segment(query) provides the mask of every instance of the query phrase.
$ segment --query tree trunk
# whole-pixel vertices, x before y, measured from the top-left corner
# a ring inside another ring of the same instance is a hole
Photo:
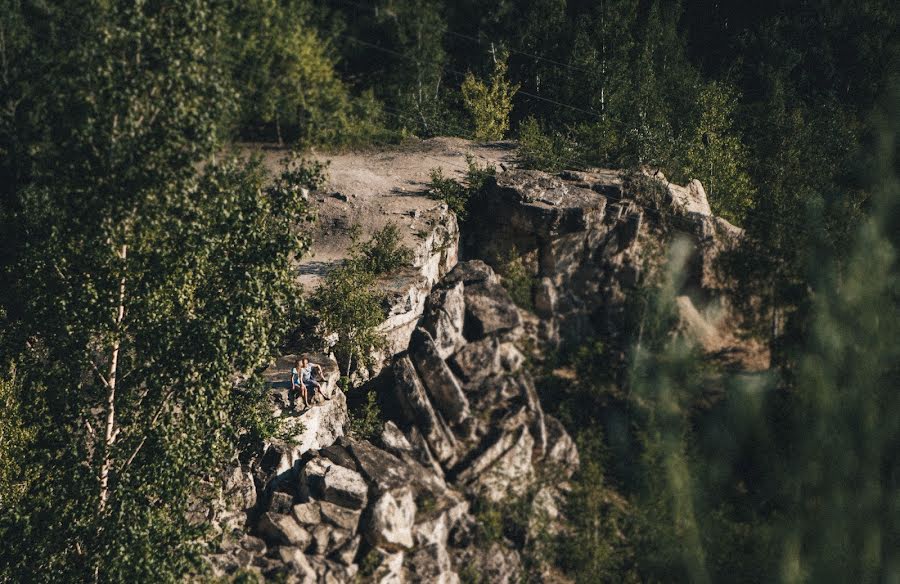
[[[115,336],[111,349],[109,373],[106,381],[107,395],[105,433],[103,459],[99,476],[99,491],[98,512],[104,512],[109,496],[109,475],[112,464],[112,449],[119,431],[116,425],[116,416],[115,403],[117,379],[118,360],[121,340],[120,333],[121,325],[124,319],[125,303],[126,276],[123,272],[120,282],[118,303],[115,320]],[[123,244],[119,253],[119,257],[124,265],[127,255],[127,244]]]
[[[281,132],[280,121],[278,113],[276,111],[275,118],[275,124],[277,140],[279,146],[283,145],[282,133]]]

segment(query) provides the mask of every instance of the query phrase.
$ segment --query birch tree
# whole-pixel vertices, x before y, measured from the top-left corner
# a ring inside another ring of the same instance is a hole
[[[251,376],[269,356],[297,305],[291,263],[307,246],[296,225],[308,218],[303,189],[321,185],[318,167],[289,167],[273,184],[260,162],[217,156],[220,123],[234,98],[218,65],[216,38],[222,14],[207,1],[185,2],[124,5],[86,2],[84,22],[48,39],[45,50],[59,61],[35,78],[46,98],[30,112],[46,131],[28,147],[30,177],[14,190],[17,223],[27,238],[8,268],[10,292],[2,298],[4,305],[21,305],[5,324],[3,358],[15,360],[23,423],[36,432],[22,463],[35,473],[17,508],[0,512],[0,533],[8,546],[0,565],[0,575],[33,581],[172,581],[199,569],[195,557],[204,533],[186,520],[187,505],[197,494],[198,480],[232,456],[239,424],[232,406],[234,381]]]

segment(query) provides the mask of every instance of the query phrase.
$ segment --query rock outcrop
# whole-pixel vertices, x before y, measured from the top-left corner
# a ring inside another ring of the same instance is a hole
[[[679,301],[685,333],[709,352],[727,353],[746,369],[765,368],[769,357],[761,347],[741,341],[728,299],[726,284],[716,268],[717,255],[739,242],[743,231],[712,215],[703,186],[694,179],[686,187],[670,184],[663,175],[631,174],[607,170],[584,172],[567,171],[554,175],[536,171],[514,170],[495,176],[470,213],[471,221],[463,242],[464,256],[483,258],[496,266],[512,254],[521,255],[534,280],[532,295],[538,318],[528,324],[536,335],[551,345],[601,336],[611,348],[622,348],[623,333],[627,330],[626,311],[629,292],[637,288],[654,264],[663,261],[668,241],[681,237],[692,250]]]
[[[215,522],[222,534],[220,548],[207,558],[217,576],[247,570],[289,582],[434,582],[452,584],[477,578],[484,582],[519,583],[524,574],[520,550],[540,525],[554,534],[561,528],[567,482],[580,463],[576,446],[559,420],[545,414],[522,348],[601,336],[614,346],[624,329],[627,297],[652,267],[651,253],[665,220],[669,236],[674,231],[690,240],[694,254],[677,303],[684,333],[710,351],[738,344],[714,261],[717,254],[740,238],[740,230],[712,216],[701,184],[695,180],[683,188],[648,175],[638,180],[614,171],[547,173],[514,170],[496,175],[472,211],[464,239],[464,256],[484,258],[457,263],[458,228],[452,213],[431,201],[428,215],[414,215],[430,227],[422,235],[415,266],[382,282],[389,299],[382,331],[390,337],[382,378],[391,418],[372,442],[347,435],[347,401],[337,386],[337,365],[325,356],[312,357],[325,371],[322,394],[302,413],[290,411],[286,383],[294,356],[283,357],[268,370],[273,411],[293,438],[268,442],[249,460],[241,459],[205,483],[214,504],[195,508],[192,519]],[[519,310],[489,263],[508,257],[512,250],[521,255],[535,280],[531,293],[536,315]],[[498,510],[514,501],[526,503],[531,515],[515,541],[507,534],[486,538],[479,513]],[[762,358],[745,347],[744,359]]]
[[[344,436],[319,420],[329,416],[312,412],[344,405],[340,391],[333,394],[332,364],[328,366],[325,395],[332,395],[298,417],[309,424],[292,444],[271,443],[250,472],[256,477],[257,495],[245,525],[235,527],[211,563],[219,574],[245,569],[298,582],[347,582],[354,578],[379,582],[460,582],[460,571],[489,575],[490,581],[514,582],[522,572],[521,561],[515,547],[501,541],[484,542],[472,509],[482,506],[505,504],[526,492],[543,473],[553,472],[552,492],[544,497],[551,502],[578,466],[576,447],[559,422],[545,415],[517,344],[524,333],[521,316],[492,269],[481,261],[460,263],[433,288],[425,303],[424,312],[406,349],[392,361],[398,417],[386,423],[376,443]],[[271,372],[273,379],[282,373],[284,366]]]

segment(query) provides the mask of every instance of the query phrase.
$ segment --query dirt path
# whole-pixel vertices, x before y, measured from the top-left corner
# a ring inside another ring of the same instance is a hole
[[[327,186],[323,192],[314,195],[312,202],[319,218],[312,230],[313,243],[311,252],[302,259],[299,266],[301,283],[308,289],[316,288],[326,273],[346,258],[350,240],[347,230],[359,223],[363,239],[392,222],[400,227],[406,246],[415,247],[418,238],[429,230],[427,212],[441,204],[425,195],[432,168],[441,167],[446,176],[461,178],[466,171],[466,154],[472,154],[479,165],[487,164],[513,166],[515,155],[514,143],[508,142],[481,144],[457,138],[444,137],[402,144],[388,150],[366,151],[314,156],[321,161],[329,161]],[[262,145],[242,145],[245,150],[262,151],[266,165],[276,172],[286,151]]]

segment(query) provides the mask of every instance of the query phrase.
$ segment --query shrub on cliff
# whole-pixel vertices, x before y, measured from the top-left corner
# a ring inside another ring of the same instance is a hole
[[[519,147],[517,155],[519,164],[523,168],[554,172],[575,166],[580,166],[575,161],[578,156],[576,144],[566,136],[557,130],[545,132],[537,120],[532,116],[525,119],[519,126]]]
[[[520,85],[510,83],[507,77],[507,64],[505,59],[496,59],[493,72],[488,83],[476,78],[471,72],[466,75],[461,87],[464,104],[472,116],[474,124],[474,139],[479,140],[502,140],[509,127],[509,118],[512,107],[512,99]]]
[[[351,261],[360,269],[375,275],[385,274],[409,265],[413,258],[413,251],[402,244],[402,235],[396,224],[390,223],[377,232],[366,242],[360,242],[354,231],[353,241],[351,248]]]
[[[467,168],[464,181],[460,182],[455,179],[444,176],[442,168],[431,169],[431,181],[428,186],[428,193],[430,197],[440,200],[446,203],[449,209],[455,213],[460,221],[465,221],[469,213],[469,204],[472,198],[482,190],[488,178],[495,175],[496,171],[495,167],[488,164],[482,167],[478,166],[473,156],[470,154],[466,156]]]

